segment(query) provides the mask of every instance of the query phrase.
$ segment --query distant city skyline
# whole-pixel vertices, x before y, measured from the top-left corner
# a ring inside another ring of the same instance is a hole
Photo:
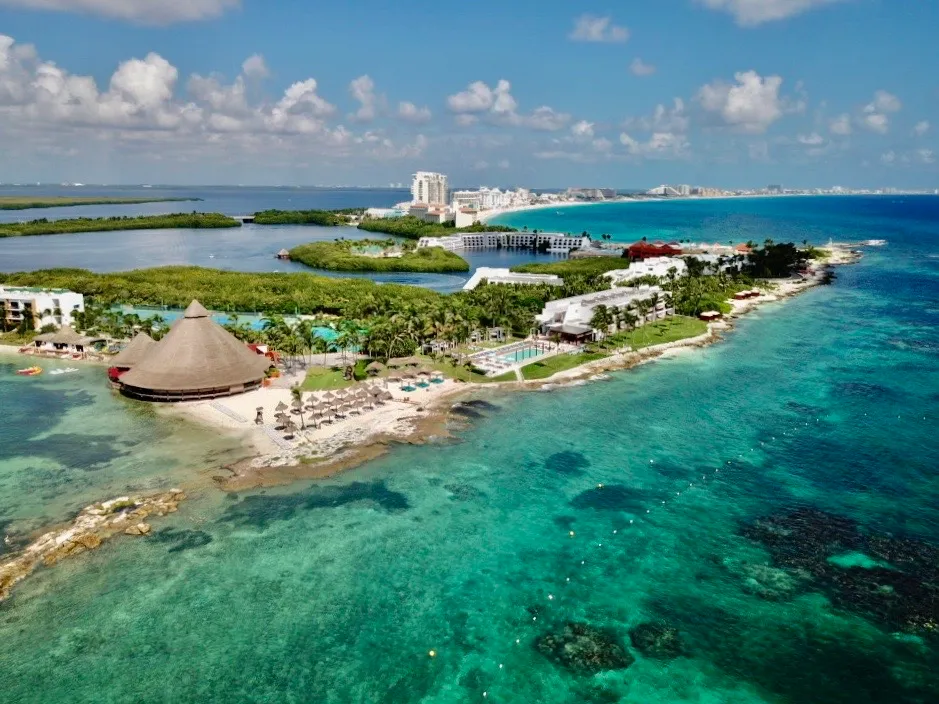
[[[348,6],[251,0],[0,0],[0,183],[226,184],[405,184],[419,170],[447,173],[452,184],[563,189],[572,186],[643,189],[665,182],[736,188],[780,183],[816,188],[939,188],[939,89],[928,66],[939,65],[939,49],[931,37],[939,22],[939,3],[872,0],[663,0],[652,5],[623,6],[543,2],[537,11],[489,0],[449,9],[444,21],[418,3],[404,6],[369,0]]]

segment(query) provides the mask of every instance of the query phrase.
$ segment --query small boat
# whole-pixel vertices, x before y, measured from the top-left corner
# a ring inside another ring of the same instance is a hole
[[[27,368],[18,370],[15,373],[22,376],[37,376],[43,372],[42,368],[37,366]]]
[[[56,369],[49,372],[50,375],[60,375],[78,372],[80,370],[77,368],[73,368],[69,367],[64,369]]]

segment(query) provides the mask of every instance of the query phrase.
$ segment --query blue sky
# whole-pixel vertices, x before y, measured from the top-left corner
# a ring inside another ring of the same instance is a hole
[[[0,182],[43,180],[56,182],[377,185],[406,181],[415,169],[446,171],[454,183],[562,187],[570,185],[641,187],[666,182],[730,187],[766,185],[939,187],[939,47],[933,38],[939,19],[938,0],[659,0],[653,3],[534,2],[436,2],[256,0],[0,0]]]

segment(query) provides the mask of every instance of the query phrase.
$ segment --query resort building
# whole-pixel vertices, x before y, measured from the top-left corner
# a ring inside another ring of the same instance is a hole
[[[251,350],[212,319],[209,313],[199,302],[194,300],[161,341],[153,344],[137,358],[131,357],[133,365],[128,372],[119,375],[119,385],[122,393],[130,397],[151,401],[181,401],[211,399],[239,394],[259,387],[272,363],[269,359]]]
[[[676,197],[681,196],[681,193],[674,187],[666,185],[661,185],[647,191],[645,195],[665,197]]]
[[[116,383],[121,375],[141,362],[146,355],[150,352],[153,346],[157,344],[147,333],[139,332],[111,361],[108,370],[108,376],[111,381]]]
[[[617,194],[615,189],[603,188],[568,188],[565,194],[568,198],[582,200],[603,200],[615,198]]]
[[[80,334],[70,326],[64,325],[57,330],[36,336],[32,347],[21,348],[19,352],[49,357],[54,357],[64,359],[85,359],[93,351],[93,344],[106,342],[103,337],[90,337]]]
[[[682,255],[682,250],[678,242],[672,242],[666,243],[662,241],[658,241],[651,242],[643,240],[634,243],[627,248],[628,256],[630,260],[640,260],[655,257],[671,257]]]
[[[500,232],[484,232],[480,233],[470,233],[441,237],[426,237],[418,239],[418,247],[441,247],[449,251],[456,251],[470,249],[520,248],[556,253],[569,253],[573,250],[589,247],[591,243],[590,236],[571,236],[560,233]]]
[[[667,277],[672,269],[677,276],[683,276],[687,271],[687,265],[682,259],[669,257],[653,257],[648,259],[631,262],[628,268],[608,271],[603,275],[612,280],[613,285],[617,285],[646,276]]]
[[[469,227],[479,221],[479,210],[469,207],[465,207],[455,210],[455,227],[458,228]]]
[[[667,292],[656,286],[640,286],[628,288],[618,288],[547,302],[541,314],[535,317],[542,333],[550,335],[557,334],[563,339],[577,342],[592,338],[597,331],[593,330],[592,321],[595,309],[600,305],[629,311],[638,318],[637,326],[675,314]],[[643,300],[649,303],[650,309],[644,316],[640,314]]]
[[[421,203],[446,207],[449,201],[448,177],[440,173],[419,171],[413,175],[411,191],[412,197],[412,203]]]
[[[454,214],[444,206],[433,206],[423,203],[417,203],[410,206],[408,214],[425,222],[435,224],[440,224],[454,219]]]
[[[546,274],[515,273],[506,268],[479,267],[462,289],[466,291],[473,290],[484,281],[491,284],[506,284],[537,285],[542,284],[555,286],[563,284],[563,280],[556,275]]]
[[[2,318],[0,329],[7,330],[15,329],[26,319],[32,320],[32,328],[37,330],[47,325],[54,325],[58,327],[72,325],[74,312],[84,310],[84,298],[82,294],[63,289],[54,289],[0,286],[0,314]]]

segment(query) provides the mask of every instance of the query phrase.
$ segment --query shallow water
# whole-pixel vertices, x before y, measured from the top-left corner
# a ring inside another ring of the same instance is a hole
[[[641,367],[583,387],[488,397],[471,426],[450,443],[395,449],[390,455],[332,480],[235,495],[202,490],[148,539],[121,540],[32,577],[0,609],[0,687],[14,701],[71,701],[564,702],[930,702],[939,700],[939,645],[933,637],[901,633],[898,626],[836,600],[821,584],[770,568],[767,548],[740,533],[756,518],[809,506],[857,520],[866,532],[902,534],[939,545],[939,445],[934,434],[939,391],[939,271],[923,253],[939,254],[938,209],[913,218],[901,208],[889,247],[840,272],[836,284],[758,310],[718,345]],[[637,660],[626,670],[576,674],[538,653],[534,640],[571,620],[609,629]],[[680,633],[683,656],[670,660],[646,656],[629,643],[628,630],[647,621],[665,622]],[[833,553],[847,568],[870,569],[873,558],[852,546]],[[881,224],[842,215],[842,227],[864,239]],[[15,395],[0,387],[0,400],[19,404],[32,387],[18,386]],[[8,458],[0,471],[14,472],[27,461]],[[144,425],[119,434],[137,439],[151,430]],[[155,459],[135,471],[160,473]],[[764,220],[785,218],[774,206]]]

